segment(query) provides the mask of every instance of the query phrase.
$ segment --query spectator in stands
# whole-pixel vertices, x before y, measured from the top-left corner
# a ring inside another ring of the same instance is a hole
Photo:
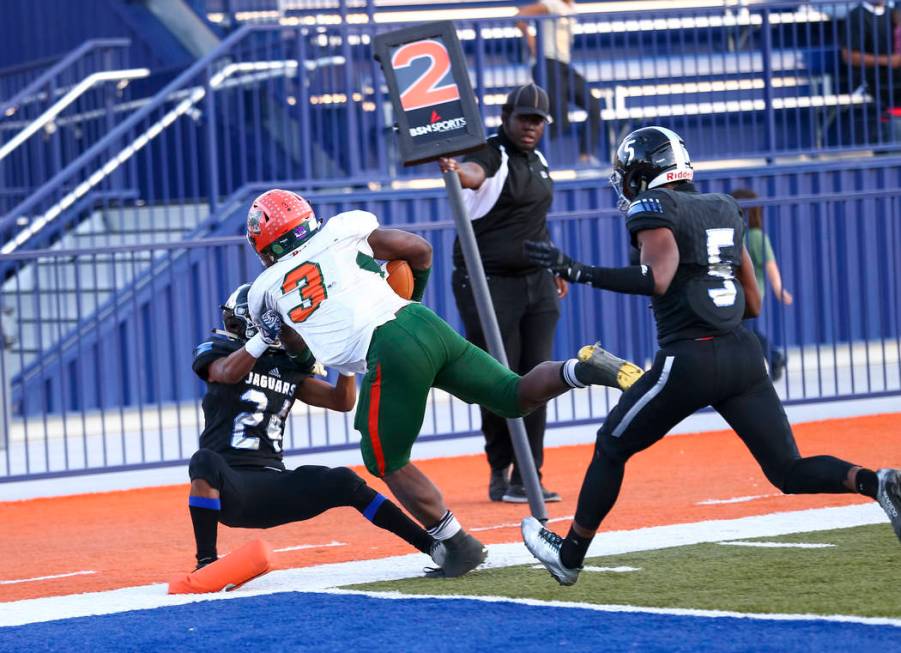
[[[568,107],[570,100],[587,113],[586,121],[580,130],[579,140],[580,162],[592,165],[601,165],[595,155],[599,141],[601,110],[600,101],[592,95],[588,81],[571,65],[572,32],[575,10],[575,0],[540,0],[532,4],[520,7],[517,17],[555,16],[538,20],[542,53],[539,58],[537,51],[536,36],[531,34],[525,21],[520,21],[516,24],[525,36],[531,57],[535,62],[533,69],[533,77],[537,83],[541,78],[539,68],[543,60],[545,81],[550,98],[551,114],[554,120],[551,128],[552,136],[556,138],[567,131],[570,126]]]
[[[793,295],[783,287],[781,275],[770,240],[763,230],[762,206],[744,207],[749,229],[746,235],[745,245],[751,257],[761,297],[761,307],[765,296],[766,280],[768,278],[776,296],[782,304],[787,306],[793,304]],[[761,330],[758,317],[746,320],[745,324],[757,337],[767,359],[770,375],[773,381],[778,381],[781,377],[787,361],[784,353],[773,347],[769,340]],[[735,189],[730,194],[737,200],[757,199],[758,195],[750,189]]]
[[[524,373],[551,357],[554,333],[559,316],[559,300],[568,293],[565,281],[528,261],[523,252],[524,240],[549,239],[545,218],[552,201],[553,186],[546,160],[537,148],[550,115],[548,94],[536,84],[528,84],[510,92],[502,109],[502,124],[497,134],[490,136],[487,145],[459,162],[453,159],[440,159],[441,172],[456,171],[464,189],[464,198],[476,236],[510,367],[516,373]],[[505,420],[483,408],[481,412],[486,454],[490,468],[489,497],[494,501],[525,503],[527,498],[515,461],[510,434]],[[453,290],[467,339],[483,349],[487,349],[458,241],[454,247]],[[542,407],[524,418],[531,449],[539,473],[542,464],[546,409]],[[544,489],[544,501],[560,501],[558,493]],[[508,482],[507,473],[512,463],[514,468]]]
[[[843,70],[852,91],[865,84],[868,92],[877,101],[877,111],[867,113],[873,118],[862,135],[870,142],[901,142],[901,118],[894,115],[893,109],[901,106],[901,52],[895,46],[895,25],[894,12],[887,10],[884,0],[875,0],[871,3],[863,2],[849,11],[844,21],[840,42],[842,59],[845,64]],[[860,127],[854,129],[858,134],[864,129]]]

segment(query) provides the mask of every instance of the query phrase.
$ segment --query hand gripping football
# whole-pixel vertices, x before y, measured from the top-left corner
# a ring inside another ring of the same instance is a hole
[[[387,262],[385,269],[388,275],[387,282],[398,295],[405,299],[410,299],[412,295],[414,282],[412,271],[409,265],[405,260],[400,259],[396,259]]]

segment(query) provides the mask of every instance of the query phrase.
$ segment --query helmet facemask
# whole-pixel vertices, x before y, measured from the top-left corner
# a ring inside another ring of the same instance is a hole
[[[608,179],[610,185],[616,193],[618,198],[617,203],[617,208],[621,213],[626,213],[631,202],[625,195],[623,191],[623,176],[621,171],[615,168]]]

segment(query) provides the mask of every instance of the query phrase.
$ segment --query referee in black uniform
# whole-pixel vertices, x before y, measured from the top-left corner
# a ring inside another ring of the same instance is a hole
[[[551,358],[554,333],[559,316],[559,301],[567,292],[566,282],[549,271],[530,262],[524,255],[523,245],[526,240],[548,241],[546,215],[552,202],[553,186],[546,159],[536,148],[550,119],[548,94],[534,83],[513,89],[502,108],[502,125],[485,147],[459,162],[453,159],[440,159],[441,171],[456,170],[464,190],[464,199],[474,230],[510,366],[513,371],[523,375],[538,364]],[[510,433],[504,419],[482,408],[482,428],[486,441],[485,449],[491,470],[489,496],[492,501],[527,503],[527,497],[515,462]],[[458,240],[454,247],[453,290],[468,341],[487,350]],[[539,474],[542,464],[546,409],[542,407],[524,418],[530,446]],[[544,501],[560,501],[558,493],[544,489]],[[508,481],[507,472],[512,463],[513,469]]]

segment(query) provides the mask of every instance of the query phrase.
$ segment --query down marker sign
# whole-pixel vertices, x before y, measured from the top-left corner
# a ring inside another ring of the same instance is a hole
[[[401,158],[407,166],[423,163],[445,156],[450,156],[478,149],[485,143],[484,131],[469,79],[462,51],[453,24],[447,20],[415,26],[380,35],[375,38],[375,52],[384,72],[398,129]]]

